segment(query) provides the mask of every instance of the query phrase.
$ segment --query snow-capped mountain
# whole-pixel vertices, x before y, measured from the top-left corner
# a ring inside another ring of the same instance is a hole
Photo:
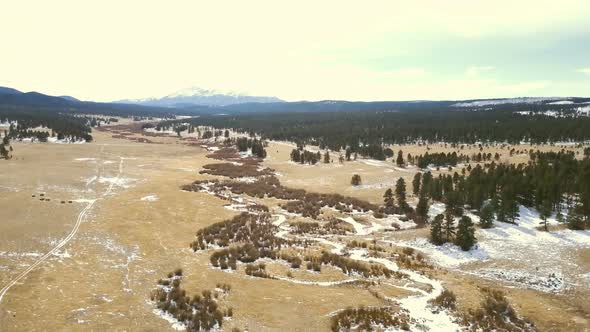
[[[124,103],[145,105],[149,106],[180,107],[194,105],[217,106],[222,106],[247,103],[265,103],[282,102],[282,100],[275,97],[257,96],[252,96],[242,93],[227,91],[212,90],[195,87],[178,90],[177,92],[158,98],[133,99],[116,101],[119,103]]]

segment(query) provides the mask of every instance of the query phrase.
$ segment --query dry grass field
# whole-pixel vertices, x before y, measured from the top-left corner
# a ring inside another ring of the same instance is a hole
[[[416,293],[398,281],[380,282],[374,287],[337,284],[348,277],[335,268],[327,267],[319,274],[297,270],[288,278],[288,264],[270,263],[267,270],[281,278],[310,281],[310,284],[246,276],[241,268],[231,273],[212,268],[208,252],[193,252],[189,246],[197,230],[240,214],[223,206],[229,203],[207,193],[181,191],[180,186],[199,180],[223,178],[199,173],[204,165],[219,162],[207,157],[208,151],[196,144],[173,137],[145,136],[153,144],[112,137],[118,133],[99,131],[93,133],[95,142],[87,144],[43,144],[15,143],[14,159],[0,162],[0,288],[0,331],[164,331],[173,329],[173,325],[158,315],[148,297],[159,279],[180,266],[184,271],[183,288],[192,294],[215,288],[218,283],[229,283],[232,288],[223,304],[233,308],[234,316],[222,325],[226,332],[234,328],[251,331],[329,331],[331,314],[347,307],[380,306],[385,302],[374,293],[390,298],[405,298]],[[489,286],[504,290],[519,314],[532,320],[541,331],[590,331],[590,306],[586,300],[590,294],[590,249],[586,247],[567,251],[568,262],[562,262],[564,275],[576,281],[576,287],[552,294],[482,277],[468,272],[482,267],[474,263],[452,268],[415,268],[457,294],[458,315],[478,306],[481,299],[478,287]],[[338,163],[338,156],[333,154],[334,163],[305,166],[289,162],[290,144],[273,142],[267,149],[268,156],[262,165],[274,169],[282,185],[314,192],[335,193],[381,203],[383,192],[394,185],[398,177],[404,177],[410,191],[415,168],[399,168],[390,161],[381,162],[365,160]],[[387,255],[398,253],[403,243],[426,236],[427,229],[410,230],[328,238],[327,243],[345,243],[353,239],[372,241],[374,237],[384,246]],[[502,154],[502,162],[526,162],[524,154],[509,157],[507,149],[491,148],[487,152]],[[279,213],[279,199],[263,198],[254,200],[268,206],[272,213]],[[404,146],[392,148],[416,155],[425,152],[427,147]],[[350,185],[350,177],[356,173],[362,175],[363,185],[355,188]],[[492,260],[487,263],[499,267],[510,263]],[[434,145],[431,151],[457,151]],[[428,289],[428,285],[417,283],[414,278],[414,286]],[[542,151],[561,147],[541,147]],[[529,150],[528,145],[516,149]],[[527,264],[522,260],[511,264]],[[140,137],[136,134],[122,137]]]

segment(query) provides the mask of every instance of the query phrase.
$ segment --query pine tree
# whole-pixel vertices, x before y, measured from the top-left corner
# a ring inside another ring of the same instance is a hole
[[[475,229],[471,218],[467,216],[462,216],[459,222],[457,233],[455,242],[462,250],[467,251],[471,249],[476,242],[475,233]]]
[[[292,149],[290,157],[291,157],[291,161],[296,162],[300,162],[300,157],[301,159],[300,152],[298,149]]]
[[[393,192],[391,189],[387,189],[385,193],[384,194],[384,203],[385,207],[390,209],[394,207],[394,201]]]
[[[403,153],[401,149],[398,153],[396,161],[396,163],[399,167],[403,167],[404,165]]]
[[[328,164],[329,162],[330,164],[330,156],[328,151],[326,151],[324,155],[324,163]]]
[[[548,231],[548,227],[547,220],[550,216],[552,211],[552,207],[550,202],[548,199],[544,199],[539,209],[539,215],[540,217],[543,221],[545,231]]]
[[[483,228],[490,228],[493,226],[494,208],[492,204],[490,203],[486,203],[488,204],[483,205],[480,211],[480,226]]]
[[[409,206],[406,200],[406,188],[405,181],[401,176],[396,183],[395,192],[396,197],[398,205],[403,212],[407,211],[409,207]]]
[[[420,192],[421,195],[425,195],[431,197],[431,190],[433,179],[431,172],[425,172],[422,177],[422,181],[421,185]]]
[[[418,195],[420,192],[421,176],[423,175],[419,172],[415,174],[415,175],[412,182],[413,189],[413,193],[414,195]]]
[[[455,234],[454,217],[452,214],[447,211],[445,214],[445,221],[443,225],[443,229],[444,237],[445,242],[452,242]]]
[[[444,215],[442,214],[438,214],[433,220],[431,223],[430,228],[430,239],[432,243],[436,245],[440,245],[444,243],[445,242],[443,238],[443,225]]]
[[[568,228],[575,230],[582,230],[586,228],[587,226],[585,222],[584,221],[584,217],[582,213],[581,212],[582,208],[580,204],[576,203],[573,207],[570,208],[567,215],[566,222],[568,226]]]
[[[426,195],[421,194],[417,205],[416,208],[416,213],[422,223],[426,221],[428,216],[429,206],[428,199]]]

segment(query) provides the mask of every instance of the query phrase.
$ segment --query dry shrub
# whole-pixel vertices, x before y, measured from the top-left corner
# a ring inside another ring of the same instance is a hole
[[[196,331],[209,330],[221,327],[225,317],[230,317],[234,314],[230,309],[222,311],[211,291],[204,290],[201,295],[188,296],[185,290],[180,287],[182,277],[178,274],[179,270],[177,270],[173,273],[168,273],[173,276],[166,279],[159,279],[157,288],[151,292],[150,299],[156,303],[157,308],[171,315],[180,322],[185,324],[187,331]]]
[[[387,278],[394,276],[398,278],[402,278],[403,274],[399,272],[390,270],[381,264],[371,263],[356,260],[328,252],[324,251],[320,258],[322,264],[331,265],[339,268],[346,274],[350,274],[357,273],[366,278],[383,276]]]
[[[451,310],[455,310],[456,308],[456,298],[455,294],[451,291],[445,289],[440,295],[433,299],[429,301],[429,303],[440,307],[443,308]]]
[[[536,331],[537,329],[531,321],[525,318],[520,318],[510,304],[502,291],[488,288],[482,288],[484,299],[481,304],[481,307],[475,310],[470,310],[468,315],[464,316],[464,325],[468,326],[470,331],[490,331],[494,330],[499,331],[521,332]]]
[[[272,175],[272,170],[266,168],[259,171],[257,165],[247,165],[249,164],[238,165],[230,163],[218,163],[214,164],[208,164],[203,166],[204,169],[199,172],[201,174],[208,174],[215,175],[224,176],[232,178],[247,177],[255,177],[268,175]]]
[[[321,209],[325,206],[332,207],[342,212],[350,212],[354,210],[365,212],[371,211],[376,212],[380,208],[376,205],[356,198],[344,196],[337,194],[309,193],[302,189],[294,189],[282,186],[280,182],[276,177],[272,175],[272,170],[266,169],[260,172],[256,171],[258,175],[268,175],[258,178],[255,182],[217,181],[197,181],[190,185],[186,185],[182,187],[183,190],[192,191],[199,191],[204,189],[202,185],[208,185],[210,190],[214,192],[221,192],[228,189],[235,194],[246,194],[250,196],[259,198],[272,197],[290,201],[281,206],[289,212],[301,214],[305,217],[310,217],[315,219],[321,214]],[[245,167],[231,164],[210,164],[213,165],[232,165],[230,166],[219,166],[229,170],[233,166],[239,168]],[[246,176],[245,173],[233,174],[228,172],[226,176]]]
[[[246,265],[245,272],[248,275],[261,278],[273,278],[266,271],[266,266],[263,262],[259,264],[250,264]]]
[[[388,307],[377,308],[362,307],[358,308],[348,308],[341,311],[332,317],[331,322],[331,331],[373,331],[378,329],[385,329],[396,328],[404,330],[409,330],[409,322],[410,318],[407,314],[396,311],[392,308]]]

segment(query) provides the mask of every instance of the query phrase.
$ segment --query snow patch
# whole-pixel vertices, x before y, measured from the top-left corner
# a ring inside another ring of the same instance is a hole
[[[146,201],[151,202],[156,201],[160,198],[157,195],[153,194],[145,196],[140,199],[142,201]]]

